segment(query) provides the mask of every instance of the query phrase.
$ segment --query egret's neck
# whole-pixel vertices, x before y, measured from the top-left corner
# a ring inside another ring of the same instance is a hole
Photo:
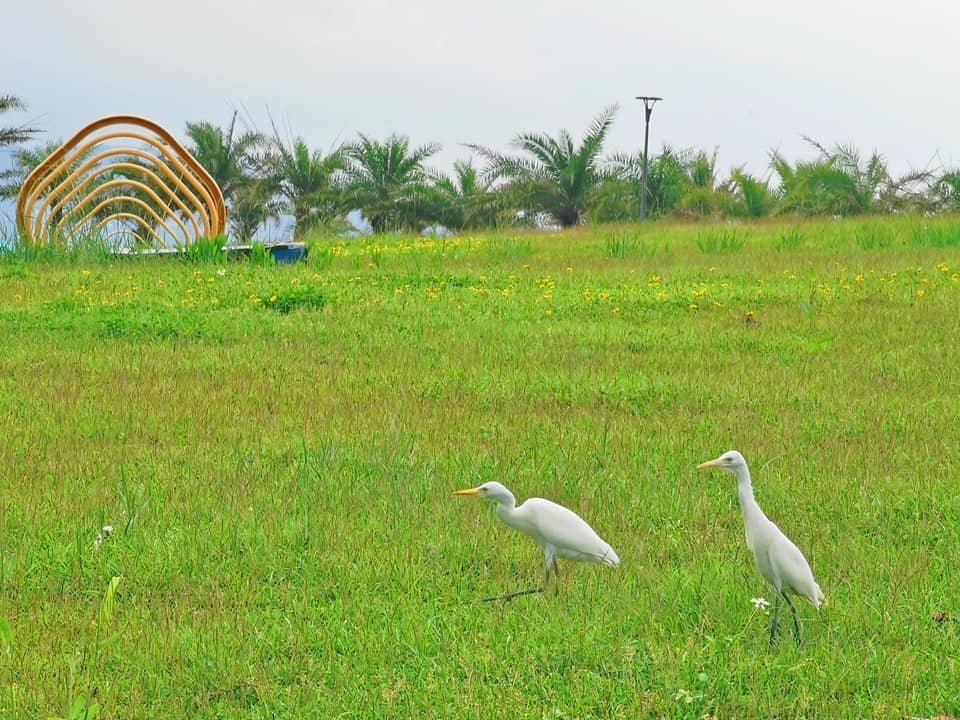
[[[496,511],[499,518],[506,524],[512,527],[515,526],[516,516],[516,499],[509,491],[505,496],[496,498]]]
[[[741,467],[736,469],[735,473],[738,483],[738,494],[744,518],[745,524],[749,527],[753,525],[757,522],[766,519],[765,515],[754,498],[750,473],[748,467]]]

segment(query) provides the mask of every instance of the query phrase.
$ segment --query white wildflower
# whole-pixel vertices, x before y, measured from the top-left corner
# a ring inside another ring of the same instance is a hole
[[[95,539],[93,543],[94,550],[97,550],[111,535],[114,529],[112,525],[105,525]]]
[[[765,609],[770,606],[770,602],[762,597],[753,597],[750,601],[756,609]]]
[[[216,271],[217,275],[221,277],[225,276],[227,272],[225,268],[221,268]]]

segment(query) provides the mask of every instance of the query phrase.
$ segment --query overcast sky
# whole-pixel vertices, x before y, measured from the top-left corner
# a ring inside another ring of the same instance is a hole
[[[0,48],[0,93],[13,92],[29,104],[28,115],[0,117],[1,123],[32,119],[50,139],[63,138],[97,116],[125,112],[149,116],[181,136],[187,119],[226,123],[234,107],[245,108],[259,129],[269,130],[266,109],[312,145],[328,148],[360,131],[379,138],[398,131],[417,143],[439,141],[444,148],[432,164],[445,170],[453,159],[470,155],[460,144],[469,141],[504,149],[517,131],[570,129],[576,137],[606,104],[622,106],[610,137],[609,150],[634,150],[642,144],[643,114],[635,94],[663,95],[651,125],[651,151],[663,146],[719,148],[721,169],[745,162],[753,172],[766,173],[768,151],[778,146],[791,160],[810,155],[800,136],[807,134],[826,144],[852,142],[865,152],[877,148],[886,155],[894,171],[960,163],[960,97],[955,76],[960,65],[960,3],[946,0],[811,0],[801,3],[743,0],[733,3],[681,0],[542,1],[360,0],[338,3],[297,0],[162,0],[152,3],[123,0],[30,0],[5,11]]]

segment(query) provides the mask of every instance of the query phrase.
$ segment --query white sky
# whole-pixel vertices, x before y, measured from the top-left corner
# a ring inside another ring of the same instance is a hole
[[[635,94],[663,95],[651,125],[651,152],[663,146],[719,148],[722,169],[745,162],[753,172],[766,172],[768,151],[777,146],[791,159],[812,155],[800,138],[805,133],[825,143],[852,142],[865,153],[879,148],[897,173],[933,165],[960,165],[960,98],[955,79],[960,63],[960,3],[943,0],[809,0],[803,4],[753,0],[731,3],[684,0],[541,1],[361,0],[339,3],[298,0],[161,0],[151,3],[132,0],[30,0],[2,13],[8,21],[0,37],[0,92],[16,93],[31,106],[27,116],[6,115],[0,123],[32,119],[53,139],[63,138],[99,115],[127,112],[148,116],[182,136],[185,120],[207,120],[225,125],[233,108],[243,106],[261,130],[269,130],[265,108],[313,145],[326,148],[361,131],[381,139],[395,130],[416,142],[439,141],[445,148],[432,164],[446,170],[452,160],[470,155],[459,143],[474,142],[503,149],[517,131],[569,129],[577,138],[605,104],[621,103],[608,150],[634,150],[642,144],[643,114]]]

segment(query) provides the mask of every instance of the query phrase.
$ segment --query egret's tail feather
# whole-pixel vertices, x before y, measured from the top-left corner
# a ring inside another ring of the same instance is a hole
[[[616,566],[620,563],[620,559],[612,547],[608,545],[600,560],[604,564],[610,566]]]
[[[814,591],[810,600],[813,605],[818,609],[827,605],[827,600],[819,585],[814,583]]]

